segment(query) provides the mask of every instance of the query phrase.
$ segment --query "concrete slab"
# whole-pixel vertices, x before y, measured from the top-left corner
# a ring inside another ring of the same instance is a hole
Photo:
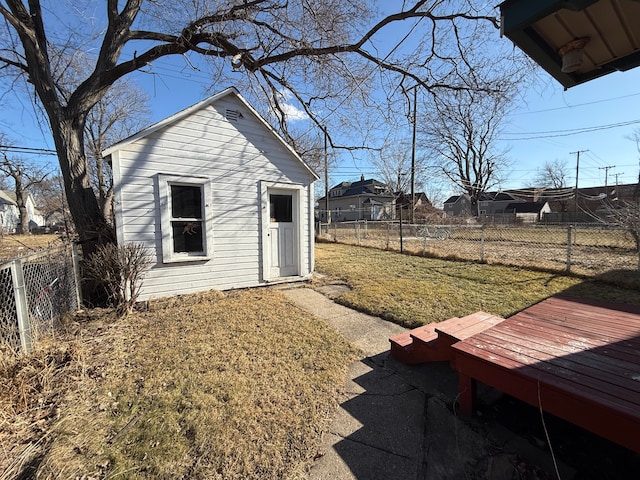
[[[434,480],[461,479],[505,480],[513,472],[514,450],[509,445],[517,445],[513,441],[497,442],[475,424],[459,419],[451,410],[457,395],[457,374],[444,362],[413,366],[404,365],[389,356],[389,338],[406,329],[381,319],[357,312],[337,304],[318,291],[298,286],[282,290],[293,302],[324,320],[364,352],[362,358],[350,366],[338,409],[328,431],[324,433],[319,456],[309,472],[308,480]],[[496,444],[500,445],[500,455],[492,454],[492,449]]]

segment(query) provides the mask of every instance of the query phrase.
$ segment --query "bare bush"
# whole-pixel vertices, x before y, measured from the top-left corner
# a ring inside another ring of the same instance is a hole
[[[640,200],[636,200],[632,202],[620,202],[620,204],[615,206],[610,206],[608,209],[609,219],[610,223],[624,229],[630,233],[634,240],[637,253],[638,251],[638,270],[640,270]]]
[[[85,276],[92,280],[99,281],[105,288],[110,302],[120,316],[126,316],[132,311],[140,292],[144,273],[149,267],[151,263],[151,257],[145,247],[139,243],[130,243],[120,246],[112,244],[107,244],[100,247],[94,253],[89,256],[85,265]]]

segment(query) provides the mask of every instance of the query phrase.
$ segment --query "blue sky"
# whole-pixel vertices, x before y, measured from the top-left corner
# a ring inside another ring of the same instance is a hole
[[[638,154],[635,143],[626,138],[640,127],[640,68],[628,72],[612,74],[565,91],[562,86],[542,71],[540,81],[516,101],[514,110],[505,123],[499,146],[507,149],[512,166],[507,180],[499,186],[503,189],[531,186],[537,170],[547,161],[559,160],[567,164],[571,183],[575,181],[576,151],[581,151],[580,162],[579,186],[637,182],[638,177]],[[198,71],[180,56],[172,59],[165,58],[153,64],[144,72],[137,72],[132,76],[147,92],[151,100],[152,122],[160,120],[207,97],[211,76],[202,66]],[[5,114],[0,120],[0,129],[8,135],[16,145],[34,148],[53,149],[53,143],[46,129],[39,126],[33,109],[29,104],[12,101],[2,106]],[[365,160],[366,155],[342,158],[330,171],[330,185],[346,180],[357,180],[362,173],[367,177],[376,177],[376,170]],[[229,85],[221,85],[215,90],[220,90]],[[50,161],[55,161],[55,157],[46,157]],[[407,123],[407,136],[411,128]]]

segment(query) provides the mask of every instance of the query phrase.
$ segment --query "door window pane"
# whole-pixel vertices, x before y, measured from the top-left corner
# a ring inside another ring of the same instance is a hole
[[[270,214],[271,222],[292,222],[292,195],[284,195],[270,194]]]

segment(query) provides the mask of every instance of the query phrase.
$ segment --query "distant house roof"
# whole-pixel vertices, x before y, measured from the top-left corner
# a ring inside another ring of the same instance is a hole
[[[0,200],[4,203],[12,204],[13,205],[17,205],[16,200],[16,195],[14,191],[6,190],[0,190]]]
[[[400,193],[398,196],[397,204],[402,205],[409,205],[411,202],[411,193]],[[414,192],[415,200],[416,205],[420,204],[421,201],[423,205],[424,204],[430,204],[428,198],[424,192]]]
[[[374,194],[390,194],[387,185],[381,182],[374,179],[368,179],[366,180],[361,180],[356,182],[352,182],[342,196],[348,196]]]
[[[363,175],[357,182],[341,182],[334,186],[329,191],[329,196],[332,200],[340,198],[350,197],[375,195],[381,198],[393,198],[394,196],[386,184],[372,178],[366,179],[366,181]],[[337,190],[341,191],[339,195],[333,194]],[[322,197],[317,200],[322,201],[326,198]]]
[[[486,192],[481,195],[479,199],[483,201],[511,201],[515,200],[513,196],[505,192]]]
[[[480,201],[514,201],[515,199],[513,196],[505,192],[486,192],[481,194],[479,198]],[[462,195],[455,195],[448,198],[443,204],[448,204],[455,203],[462,197],[468,197],[467,193]]]

